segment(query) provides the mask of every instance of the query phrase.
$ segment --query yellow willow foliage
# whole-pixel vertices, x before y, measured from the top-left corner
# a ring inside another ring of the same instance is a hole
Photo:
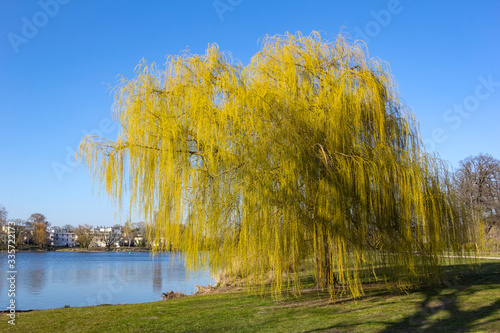
[[[155,251],[182,251],[191,270],[209,266],[214,273],[221,272],[255,282],[271,282],[278,295],[284,283],[297,288],[299,271],[314,269],[317,286],[334,292],[336,285],[358,296],[362,293],[361,280],[369,276],[404,284],[420,281],[440,281],[439,267],[444,251],[456,251],[475,242],[476,234],[465,221],[449,190],[449,178],[441,161],[423,152],[416,121],[406,106],[400,101],[397,88],[385,62],[367,57],[364,49],[340,36],[334,41],[324,41],[319,33],[303,36],[299,33],[265,38],[261,49],[246,66],[235,62],[212,44],[203,55],[184,54],[169,57],[164,71],[141,62],[133,79],[123,79],[116,91],[116,118],[121,128],[117,141],[85,136],[78,151],[109,195],[121,201],[123,194],[130,190],[130,206],[138,208],[145,219],[153,238]]]

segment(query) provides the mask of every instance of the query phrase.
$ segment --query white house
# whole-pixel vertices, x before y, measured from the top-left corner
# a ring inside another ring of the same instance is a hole
[[[1,225],[0,238],[0,244],[3,245],[7,245],[8,241],[8,226],[6,225],[2,226]]]
[[[60,246],[75,247],[76,245],[77,235],[71,232],[66,232],[68,231],[64,229],[60,231],[60,232],[53,229],[49,231],[50,244],[53,246]]]

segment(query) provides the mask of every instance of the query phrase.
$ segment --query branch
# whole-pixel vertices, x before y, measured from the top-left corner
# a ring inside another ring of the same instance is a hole
[[[233,170],[235,170],[239,168],[245,164],[247,162],[243,162],[238,165],[234,167],[224,171],[218,174],[216,177],[220,177],[220,176]]]

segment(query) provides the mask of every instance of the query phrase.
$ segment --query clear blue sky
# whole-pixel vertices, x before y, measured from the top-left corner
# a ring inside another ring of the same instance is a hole
[[[88,1],[76,0],[4,1],[0,3],[0,201],[9,210],[9,218],[27,218],[34,212],[43,213],[53,225],[74,224],[111,225],[125,221],[114,216],[115,208],[105,197],[92,194],[92,183],[87,170],[82,165],[74,170],[66,156],[72,156],[85,132],[99,131],[109,138],[116,137],[116,127],[109,123],[112,97],[108,88],[117,84],[117,75],[132,76],[134,68],[142,59],[162,65],[167,55],[176,54],[188,47],[194,53],[203,53],[209,43],[218,43],[221,49],[231,51],[234,57],[246,64],[259,47],[257,41],[261,36],[300,31],[306,34],[319,29],[332,39],[343,29],[355,37],[367,39],[370,55],[389,61],[403,98],[413,110],[421,126],[422,137],[430,148],[456,168],[460,159],[483,152],[500,159],[500,1],[425,1],[421,0],[379,1],[255,1],[248,0],[192,1]]]

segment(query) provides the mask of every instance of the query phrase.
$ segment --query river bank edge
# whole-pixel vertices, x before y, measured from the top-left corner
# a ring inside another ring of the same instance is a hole
[[[45,248],[31,247],[29,248],[16,248],[15,251],[16,253],[23,252],[80,252],[85,253],[116,252],[152,252],[152,250],[147,248],[131,247],[130,248],[126,247],[112,248],[108,249],[104,248],[94,248],[86,249],[88,248],[70,247],[53,247]],[[0,253],[7,253],[10,251],[6,248],[1,248]]]

